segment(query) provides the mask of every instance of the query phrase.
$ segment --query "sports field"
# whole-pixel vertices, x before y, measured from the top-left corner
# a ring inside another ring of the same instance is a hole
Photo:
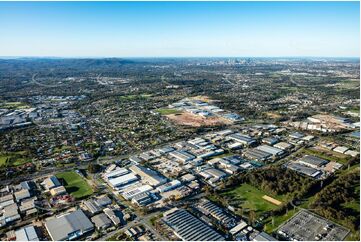
[[[252,210],[259,214],[268,211],[270,211],[277,208],[278,206],[268,201],[263,198],[264,196],[269,195],[262,191],[248,184],[242,184],[242,185],[232,190],[227,191],[221,194],[223,196],[229,201],[230,205],[243,208],[246,212],[248,210]],[[282,201],[281,196],[273,197],[275,199]]]
[[[85,180],[75,172],[71,171],[69,172],[63,172],[56,174],[56,177],[60,179],[63,183],[68,193],[77,199],[85,197],[90,195],[94,192],[93,191],[92,189]]]

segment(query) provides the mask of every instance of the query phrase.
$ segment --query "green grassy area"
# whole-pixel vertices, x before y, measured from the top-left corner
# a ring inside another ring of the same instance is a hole
[[[0,108],[13,109],[23,109],[30,108],[30,106],[24,103],[20,102],[2,102],[4,103],[0,103]]]
[[[162,115],[177,114],[183,113],[182,112],[182,111],[175,109],[162,108],[155,110]]]
[[[0,155],[0,167],[5,166],[11,167],[12,166],[18,166],[32,161],[29,158],[21,157],[21,152],[18,152],[13,154]]]
[[[137,95],[130,95],[120,96],[119,99],[122,100],[127,100],[132,101],[130,100],[144,99],[148,98],[152,96],[152,94],[141,94]]]
[[[304,149],[304,153],[310,155],[317,156],[317,157],[332,161],[334,161],[342,164],[346,164],[352,157],[346,156],[343,158],[340,157],[340,154],[336,154],[335,152],[331,151],[325,151],[323,152],[310,149]]]
[[[93,192],[92,188],[91,188],[85,180],[79,175],[75,172],[72,171],[68,172],[63,172],[56,174],[56,177],[63,180],[64,181],[64,185],[68,193],[70,194],[77,199],[78,199],[91,195]]]
[[[278,206],[267,201],[262,198],[264,195],[268,195],[284,203],[284,198],[281,196],[272,196],[269,194],[267,194],[260,190],[248,184],[242,184],[242,185],[231,190],[224,192],[220,195],[226,197],[229,202],[231,206],[242,207],[246,211],[254,210],[258,216],[264,212],[275,210]]]

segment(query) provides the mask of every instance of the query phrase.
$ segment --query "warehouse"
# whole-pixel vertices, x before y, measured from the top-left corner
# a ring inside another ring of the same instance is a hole
[[[98,230],[105,229],[113,225],[111,221],[106,214],[102,213],[99,214],[91,218],[91,220],[95,225],[95,226]]]
[[[192,160],[196,158],[195,156],[191,154],[186,151],[181,150],[179,151],[174,151],[168,154],[171,156],[184,163]]]
[[[297,161],[302,164],[316,169],[317,168],[321,167],[327,164],[329,161],[313,156],[309,155],[307,155]]]
[[[53,188],[60,186],[61,184],[56,176],[52,176],[44,180],[41,184],[46,190],[51,190]]]
[[[174,233],[179,238],[184,241],[223,241],[226,239],[200,220],[192,215],[187,211],[182,209],[174,208],[165,213],[162,220]]]
[[[228,136],[230,138],[243,144],[244,145],[250,146],[251,145],[255,143],[256,141],[252,138],[248,136],[240,134],[241,133],[234,133],[236,134],[232,134]]]
[[[138,177],[133,173],[129,173],[131,174],[128,174],[111,179],[108,182],[110,186],[114,189],[116,189],[122,186],[133,182],[138,180]]]
[[[143,167],[139,165],[134,165],[129,168],[132,172],[133,172],[141,177],[144,182],[152,186],[158,186],[165,183],[167,181],[165,177],[160,176],[157,172],[152,170],[148,168]]]
[[[39,239],[36,231],[34,226],[29,225],[29,226],[24,227],[15,231],[16,241],[39,241]]]
[[[284,150],[288,150],[294,147],[292,146],[294,145],[284,142],[280,142],[276,144],[275,143],[274,147],[280,149]]]
[[[76,211],[56,217],[49,219],[45,222],[45,228],[47,229],[48,233],[53,241],[68,240],[73,240],[78,238],[84,234],[93,230],[94,227],[90,220],[85,215],[82,210],[76,210]]]
[[[181,184],[182,183],[178,180],[174,180],[170,182],[169,182],[158,187],[157,190],[161,193],[169,191],[174,189],[180,186]]]
[[[125,168],[121,168],[117,167],[116,169],[107,173],[106,173],[103,175],[104,179],[112,179],[117,177],[122,176],[129,173],[129,170]]]
[[[262,138],[262,142],[269,145],[273,145],[277,143],[279,140],[278,138],[274,137],[268,137],[263,139]]]
[[[223,209],[206,199],[202,199],[197,205],[198,210],[202,212],[204,215],[213,217],[216,220],[227,228],[231,228],[235,226],[236,222],[234,218],[223,211]]]
[[[267,152],[256,149],[251,149],[253,150],[248,150],[243,154],[247,157],[254,160],[259,161],[264,161],[272,156],[273,155]]]
[[[322,172],[318,170],[311,167],[306,166],[298,163],[291,163],[287,165],[287,169],[288,168],[292,170],[296,171],[303,174],[314,178],[318,178],[321,174],[322,176]]]
[[[282,156],[284,153],[285,152],[281,149],[277,149],[279,148],[272,147],[268,145],[260,145],[262,146],[258,146],[256,149],[272,154],[272,156]]]
[[[149,192],[153,190],[153,187],[149,185],[143,185],[143,186],[127,189],[121,194],[125,199],[130,200],[137,195],[141,194],[142,193]]]

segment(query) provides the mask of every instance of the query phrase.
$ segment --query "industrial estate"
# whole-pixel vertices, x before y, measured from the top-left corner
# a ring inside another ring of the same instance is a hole
[[[359,240],[359,154],[360,150],[359,115],[359,59],[306,59],[210,58],[201,59],[0,59],[0,235],[2,241],[71,240],[121,240],[222,241],[227,240],[250,241],[297,240],[301,241],[320,240],[330,241]],[[56,67],[56,71],[49,74],[48,67]]]

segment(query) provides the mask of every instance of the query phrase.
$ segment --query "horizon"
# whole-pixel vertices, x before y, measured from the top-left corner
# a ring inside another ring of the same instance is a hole
[[[0,43],[0,52],[2,56],[13,57],[25,57],[98,58],[174,58],[225,57],[229,58],[252,57],[286,57],[359,58],[360,23],[359,2],[0,2],[0,21],[3,25]]]

